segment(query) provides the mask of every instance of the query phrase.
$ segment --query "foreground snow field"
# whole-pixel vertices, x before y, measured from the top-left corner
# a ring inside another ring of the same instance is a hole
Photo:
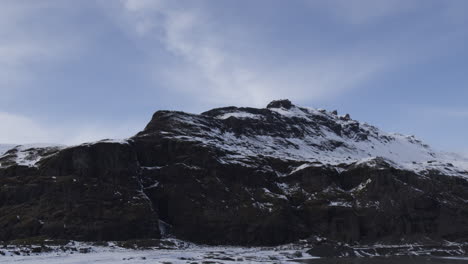
[[[7,248],[13,251],[7,252],[5,246],[0,253],[0,263],[51,264],[87,264],[91,263],[110,264],[130,263],[135,264],[157,263],[164,264],[209,264],[236,263],[263,264],[267,263],[284,264],[300,263],[321,264],[346,264],[350,263],[371,264],[423,264],[427,263],[442,264],[455,264],[468,263],[468,257],[458,256],[445,257],[429,256],[421,252],[408,255],[376,256],[345,258],[319,258],[311,256],[302,249],[296,249],[290,245],[282,247],[258,248],[210,246],[199,246],[182,242],[177,249],[156,249],[136,250],[119,247],[112,243],[107,246],[94,246],[84,243],[71,242],[64,247],[73,249],[63,251],[63,247],[55,247],[50,253],[30,253],[23,256],[25,248],[8,246]]]
[[[109,246],[93,246],[85,243],[71,242],[65,246],[76,248],[76,250],[62,250],[56,246],[52,252],[44,253],[30,253],[30,255],[22,255],[20,247],[14,248],[10,247],[10,251],[3,251],[4,256],[0,256],[0,263],[63,264],[75,264],[96,263],[105,264],[128,263],[136,264],[145,263],[185,264],[188,263],[248,263],[252,264],[261,263],[298,263],[293,260],[304,259],[313,259],[310,255],[305,253],[306,249],[295,249],[287,246],[281,247],[254,248],[236,247],[206,246],[200,246],[191,244],[179,245],[177,249],[154,249],[138,250],[122,248],[110,243]]]

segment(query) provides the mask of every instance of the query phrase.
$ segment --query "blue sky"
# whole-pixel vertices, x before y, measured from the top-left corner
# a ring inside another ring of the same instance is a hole
[[[298,105],[328,109],[350,114],[355,119],[376,125],[387,131],[413,134],[439,149],[467,153],[468,109],[468,30],[467,1],[405,0],[290,0],[202,0],[198,1],[130,0],[115,1],[101,0],[2,0],[0,9],[0,143],[52,142],[72,144],[104,138],[119,138],[131,136],[142,129],[156,110],[169,109],[198,113],[211,108],[229,105],[263,107],[273,99],[288,98]]]

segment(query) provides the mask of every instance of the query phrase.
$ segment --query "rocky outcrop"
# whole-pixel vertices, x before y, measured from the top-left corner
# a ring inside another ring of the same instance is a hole
[[[269,245],[290,242],[314,236],[345,242],[371,243],[377,241],[398,241],[405,237],[424,236],[435,240],[468,241],[468,174],[463,160],[435,152],[416,138],[385,133],[372,126],[352,120],[349,116],[342,118],[335,113],[298,107],[287,100],[273,101],[264,109],[230,107],[214,109],[198,115],[171,111],[157,111],[143,131],[125,141],[104,141],[60,149],[47,155],[32,166],[17,164],[14,157],[25,156],[20,152],[10,152],[7,165],[0,167],[0,240],[39,236],[85,240],[122,240],[134,238],[156,238],[160,236],[159,223],[169,226],[175,236],[192,241],[213,244]]]

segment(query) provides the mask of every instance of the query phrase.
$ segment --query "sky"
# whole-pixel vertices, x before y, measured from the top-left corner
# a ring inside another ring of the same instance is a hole
[[[220,106],[240,106],[265,107],[271,100],[287,98],[297,105],[332,110],[351,114],[351,118],[375,125],[386,131],[414,135],[440,150],[468,153],[466,134],[468,130],[468,17],[466,13],[468,1],[460,0],[443,1],[437,0],[290,0],[189,0],[77,0],[1,0],[0,5],[0,142],[17,144],[42,142],[74,144],[106,138],[127,138],[143,129],[155,111],[165,109],[198,113]]]

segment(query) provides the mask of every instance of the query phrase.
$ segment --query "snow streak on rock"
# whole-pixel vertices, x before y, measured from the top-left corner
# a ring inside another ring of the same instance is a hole
[[[5,167],[13,165],[18,165],[31,167],[36,165],[37,162],[44,158],[54,154],[66,146],[55,144],[27,144],[25,145],[21,145],[13,146],[0,155],[0,167]]]

